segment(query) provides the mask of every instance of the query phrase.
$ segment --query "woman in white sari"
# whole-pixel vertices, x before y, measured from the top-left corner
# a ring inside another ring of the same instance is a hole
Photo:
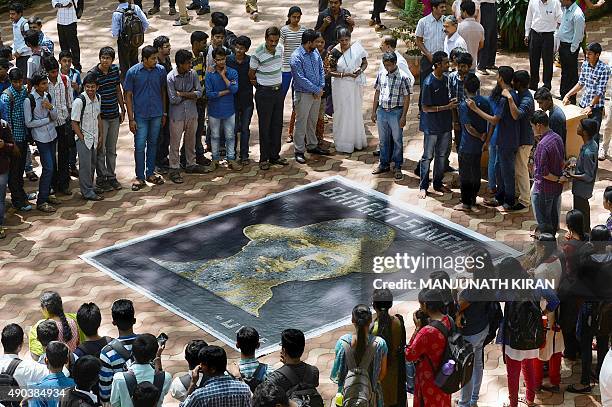
[[[367,67],[367,52],[358,41],[351,44],[351,32],[345,28],[339,28],[337,35],[339,44],[334,47],[331,54],[332,98],[334,102],[333,129],[334,142],[336,151],[349,154],[356,150],[361,150],[367,146],[367,142],[363,118],[363,87],[367,81],[363,72]]]

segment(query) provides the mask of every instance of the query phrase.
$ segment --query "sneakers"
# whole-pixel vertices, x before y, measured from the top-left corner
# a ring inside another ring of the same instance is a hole
[[[603,146],[600,146],[598,153],[598,160],[600,161],[604,161],[606,157],[606,153],[603,148]]]
[[[32,210],[33,208],[31,204],[27,204],[22,206],[18,208],[17,207],[17,211],[22,212],[28,212]]]
[[[173,25],[174,26],[179,26],[188,25],[189,23],[188,21],[184,21],[179,18],[179,19],[174,22]]]
[[[237,160],[228,160],[227,164],[229,169],[236,171],[238,171],[242,170],[243,167],[242,166]]]
[[[37,198],[37,194],[36,192],[26,193],[26,199],[29,201],[35,200]]]
[[[270,164],[274,165],[278,165],[285,166],[289,164],[288,160],[284,158],[280,157],[279,158],[274,160],[270,160]]]
[[[253,21],[257,22],[259,20],[259,16],[258,12],[255,12],[251,13],[250,17]]]
[[[303,153],[295,153],[295,161],[300,164],[305,164],[306,162],[306,161],[305,157]]]
[[[317,146],[315,148],[307,150],[307,152],[311,154],[322,155],[327,155],[325,156],[331,155],[330,151]]]
[[[95,189],[94,190],[95,194],[100,195],[104,193],[105,191],[105,190],[97,186],[93,188]]]
[[[188,11],[189,10],[199,10],[201,7],[198,5],[194,3],[192,3],[186,7]]]
[[[160,10],[160,8],[158,7],[153,7],[147,12],[148,16],[151,16],[159,12]]]
[[[46,202],[39,205],[37,205],[37,209],[42,212],[47,213],[52,213],[56,212],[56,209],[47,202]]]
[[[107,181],[111,187],[115,190],[120,190],[123,188],[121,184],[116,180],[118,179],[109,179]]]
[[[177,11],[176,13],[176,8],[171,6],[170,8],[169,6],[169,12],[168,14],[172,16],[172,15],[176,15]]]
[[[205,9],[201,8],[197,11],[197,15],[203,15],[208,14],[210,13],[210,9]]]
[[[196,158],[196,163],[202,166],[208,166],[211,164],[211,160],[204,156],[202,156]]]
[[[259,167],[260,169],[265,171],[270,169],[270,163],[267,161],[262,161],[259,163]]]
[[[110,192],[114,190],[109,181],[105,180],[101,180],[96,183],[96,186],[104,192]]]

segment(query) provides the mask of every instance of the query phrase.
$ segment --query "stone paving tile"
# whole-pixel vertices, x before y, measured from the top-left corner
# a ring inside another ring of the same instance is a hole
[[[407,129],[404,134],[405,179],[399,183],[388,177],[372,177],[369,170],[378,163],[371,153],[377,144],[377,127],[369,121],[373,80],[380,56],[378,48],[380,36],[367,26],[369,1],[346,4],[358,21],[353,37],[361,41],[370,54],[363,109],[369,148],[348,156],[317,157],[301,167],[293,163],[287,168],[261,171],[253,164],[236,174],[223,169],[207,176],[185,175],[185,184],[178,185],[149,186],[135,193],[127,189],[107,194],[104,202],[85,202],[79,199],[77,181],[72,182],[73,198],[64,198],[56,214],[46,215],[36,212],[17,214],[10,210],[7,216],[8,238],[0,242],[0,263],[3,285],[0,289],[0,324],[21,323],[27,331],[40,317],[38,299],[42,291],[52,289],[60,291],[67,311],[75,311],[83,301],[95,301],[103,311],[101,334],[115,335],[108,310],[115,299],[122,297],[134,301],[137,312],[136,332],[166,332],[171,336],[163,360],[165,368],[174,375],[186,371],[183,359],[183,348],[191,338],[201,338],[212,344],[224,346],[231,360],[240,356],[210,335],[143,296],[129,289],[83,262],[78,255],[157,231],[275,193],[338,174],[490,237],[501,240],[520,250],[525,250],[529,241],[529,230],[535,226],[532,214],[504,214],[486,207],[478,214],[455,213],[452,208],[459,200],[458,188],[444,197],[432,196],[420,202],[414,198],[419,179],[411,173],[422,152],[423,136],[418,130],[416,103],[411,104]],[[110,13],[115,7],[115,2],[105,1],[89,5],[79,25],[83,65],[87,68],[96,64],[98,50],[102,45],[115,45],[109,34]],[[289,3],[260,0],[261,22],[253,23],[242,15],[242,6],[231,7],[237,2],[213,0],[211,9],[225,11],[230,17],[230,29],[239,34],[250,35],[255,45],[263,41],[263,32],[268,25],[283,24]],[[336,387],[329,379],[335,342],[342,334],[351,331],[347,325],[308,341],[304,357],[321,369],[320,390],[327,401],[333,397]],[[486,348],[485,371],[479,406],[499,406],[507,397],[506,373],[499,346],[489,344]],[[191,26],[170,27],[171,18],[163,12],[151,18],[151,27],[146,36],[146,43],[161,34],[170,36],[173,50],[189,47],[189,34],[196,29],[208,30],[208,16],[192,16]],[[133,139],[125,124],[121,128],[118,152],[118,176],[124,186],[129,186],[133,173]],[[607,217],[601,203],[601,194],[612,178],[612,163],[602,163],[592,202],[592,223],[604,223]],[[542,394],[537,398],[543,405],[566,406],[600,406],[597,387],[593,396],[554,395]],[[605,49],[603,60],[612,61],[609,48],[612,17],[608,16],[587,25],[589,40],[599,41]],[[26,11],[26,15],[36,15],[45,19],[44,31],[57,40],[54,11],[45,3]],[[528,69],[526,54],[501,51],[498,56],[497,65],[511,65],[516,69]],[[316,1],[300,2],[304,12],[302,23],[311,27],[316,21]],[[563,363],[563,384],[578,382],[580,365]],[[258,158],[257,115],[252,125],[251,159]],[[413,302],[396,305],[396,311],[408,317],[416,307]],[[389,3],[384,23],[394,27],[397,13]],[[481,77],[484,94],[494,86],[494,76]],[[276,352],[263,357],[263,361],[278,366],[280,355]],[[571,210],[571,192],[563,193],[563,211]],[[282,154],[291,159],[293,151],[291,145],[284,143]],[[560,70],[555,68],[553,88],[558,89]],[[11,37],[7,24],[0,27],[6,41]],[[457,178],[455,174],[446,179],[456,189]],[[331,142],[331,122],[326,125],[327,140]],[[290,103],[286,100],[285,121],[290,117]],[[25,180],[27,190],[36,190],[36,184]],[[454,152],[451,158],[452,165],[458,166]],[[167,405],[176,405],[175,401],[166,398]],[[408,326],[409,336],[414,327]],[[611,132],[608,124],[604,131]]]

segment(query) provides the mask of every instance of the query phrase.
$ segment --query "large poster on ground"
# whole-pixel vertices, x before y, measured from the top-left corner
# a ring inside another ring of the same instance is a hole
[[[262,339],[261,353],[272,351],[279,343],[282,330],[289,327],[300,329],[310,338],[346,323],[354,304],[369,301],[378,270],[373,265],[374,258],[397,257],[399,252],[416,257],[446,256],[468,252],[474,244],[486,244],[494,259],[519,254],[512,249],[426,211],[397,202],[385,195],[339,176],[335,176],[258,200],[153,234],[83,255],[86,261],[135,290],[144,294],[233,347],[236,333],[243,326],[255,326]],[[399,297],[414,299],[417,289],[407,290]],[[432,270],[412,270],[409,276],[420,277]],[[389,275],[399,271],[388,267],[383,271]]]

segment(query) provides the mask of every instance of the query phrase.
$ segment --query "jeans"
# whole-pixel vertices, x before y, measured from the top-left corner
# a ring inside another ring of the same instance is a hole
[[[471,206],[476,206],[476,199],[480,188],[481,176],[481,170],[480,166],[481,154],[459,152],[458,158],[459,160],[459,173],[460,179],[461,201],[464,205]]]
[[[289,72],[282,72],[282,80],[281,89],[283,97],[283,101],[284,101],[291,85],[292,88],[292,73],[291,71]]]
[[[512,208],[515,204],[515,162],[517,150],[515,149],[511,149],[498,147],[498,152],[496,170],[496,176],[500,181],[498,185],[496,196],[497,201],[501,204],[506,204]]]
[[[271,160],[278,160],[281,147],[281,137],[283,122],[283,117],[284,99],[283,101],[281,90],[275,90],[268,88],[258,87],[255,98],[259,122],[260,158],[260,162],[265,162]]]
[[[6,192],[9,179],[9,173],[8,171],[0,175],[0,226],[2,226],[4,221],[5,209],[5,204]]]
[[[489,331],[488,326],[479,333],[472,335],[464,336],[464,339],[473,345],[474,357],[474,364],[472,376],[469,382],[462,388],[459,403],[459,407],[468,407],[473,404],[477,403],[479,397],[479,393],[482,381],[484,365],[483,354],[484,341]]]
[[[137,131],[134,139],[135,151],[135,162],[136,164],[135,171],[137,179],[144,180],[154,174],[158,137],[160,132],[162,116],[148,118],[140,118],[136,117]],[[146,174],[145,171],[145,164],[146,166]]]
[[[46,143],[35,141],[40,155],[40,159],[42,168],[42,172],[39,183],[39,191],[37,201],[37,206],[47,202],[53,181],[53,176],[56,171],[56,158],[57,139],[53,140],[53,141]]]
[[[220,119],[209,116],[209,126],[211,130],[212,161],[218,161],[220,158],[221,127],[225,134],[229,135],[234,134],[235,120],[235,113],[228,118]],[[226,156],[227,160],[231,161],[235,160],[235,137],[225,137]]]
[[[553,70],[554,44],[554,32],[545,32],[539,33],[531,29],[529,36],[529,52],[530,74],[530,81],[529,88],[533,90],[537,90],[540,77],[539,73],[540,65],[540,59],[542,59],[543,65],[543,76],[542,78],[543,86],[550,90],[553,87],[551,86]]]
[[[77,32],[77,21],[68,25],[63,25],[57,24],[57,28],[59,40],[61,51],[70,51],[72,55],[72,58],[75,69],[76,69],[80,72],[82,69],[80,62],[80,46],[78,37]]]
[[[488,172],[488,187],[491,192],[497,189],[496,175],[497,155],[497,145],[489,145]]]
[[[446,132],[439,135],[427,133],[424,136],[424,150],[423,155],[420,161],[420,190],[427,190],[430,184],[429,173],[430,166],[432,159],[434,160],[433,179],[433,184],[434,188],[438,188],[442,187],[442,182],[445,168],[445,159],[447,151],[449,147],[449,141],[451,136],[451,132]]]
[[[237,106],[235,117],[236,117],[235,129],[235,133],[237,136],[240,132],[240,141],[239,145],[240,149],[240,159],[248,159],[249,153],[250,129],[250,125],[254,109],[254,106],[250,106]]]
[[[27,204],[27,195],[24,190],[24,182],[23,177],[26,159],[26,154],[25,152],[28,147],[27,141],[14,141],[20,151],[19,156],[11,159],[9,171],[9,179],[8,183],[11,194],[12,207],[19,209]]]
[[[100,135],[103,139],[102,147],[97,151],[97,157],[96,172],[98,180],[112,180],[116,179],[116,172],[117,145],[120,123],[120,117],[110,119],[102,119],[102,134]]]
[[[377,126],[379,134],[380,144],[380,161],[379,166],[382,168],[389,168],[390,164],[390,159],[394,163],[396,169],[400,169],[403,163],[403,129],[400,125],[400,120],[403,110],[402,106],[387,111],[379,106],[377,110]]]
[[[559,210],[559,203],[561,199],[561,194],[546,194],[542,192],[538,192],[532,191],[531,198],[534,215],[539,227],[541,227],[546,224],[550,225],[553,229],[555,235],[559,224],[559,219],[560,215]]]
[[[170,119],[171,118],[167,117],[166,124],[161,128],[159,137],[158,138],[158,144],[156,154],[156,166],[162,168],[160,167],[166,166],[169,159],[170,132]]]

